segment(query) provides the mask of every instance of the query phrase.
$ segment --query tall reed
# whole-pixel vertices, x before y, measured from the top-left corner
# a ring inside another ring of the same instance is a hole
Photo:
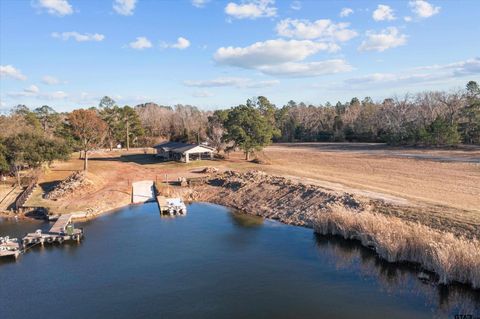
[[[450,233],[437,231],[421,224],[404,221],[398,218],[376,214],[368,211],[357,212],[340,206],[333,206],[331,212],[320,213],[314,223],[315,232],[325,235],[330,234],[342,236],[347,239],[357,239],[365,246],[373,248],[379,256],[390,262],[412,262],[420,264],[424,269],[434,272],[438,275],[440,283],[445,284],[452,282],[458,282],[468,284],[477,289],[480,288],[480,241],[475,239],[469,239],[457,237]]]

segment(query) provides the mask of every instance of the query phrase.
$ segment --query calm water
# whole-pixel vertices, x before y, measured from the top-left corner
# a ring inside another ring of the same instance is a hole
[[[139,318],[410,318],[454,318],[454,314],[470,314],[480,316],[480,293],[460,287],[440,288],[420,282],[411,268],[394,266],[381,262],[369,251],[356,244],[335,238],[316,237],[311,230],[233,213],[224,207],[207,204],[191,204],[187,217],[160,218],[155,203],[127,208],[84,224],[86,237],[83,243],[34,249],[21,257],[17,262],[0,262],[0,318]],[[49,229],[48,223],[2,221],[0,225],[0,233],[19,236],[38,228]]]

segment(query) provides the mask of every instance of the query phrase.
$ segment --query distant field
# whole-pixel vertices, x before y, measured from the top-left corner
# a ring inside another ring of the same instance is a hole
[[[304,178],[324,184],[325,186],[341,190],[375,192],[380,196],[385,195],[392,199],[397,198],[400,202],[404,200],[414,203],[431,204],[480,212],[480,147],[469,147],[450,150],[390,147],[380,144],[354,143],[298,143],[294,144],[278,144],[267,148],[263,153],[273,164],[266,169],[283,175],[290,175]]]

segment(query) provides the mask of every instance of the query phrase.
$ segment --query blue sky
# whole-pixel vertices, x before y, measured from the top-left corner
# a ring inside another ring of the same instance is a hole
[[[452,90],[463,88],[468,80],[480,81],[479,1],[355,1],[185,0],[167,1],[134,0],[0,0],[0,108],[4,110],[21,103],[34,108],[46,104],[61,112],[80,107],[96,106],[103,95],[110,95],[121,105],[134,105],[150,101],[168,106],[178,103],[196,105],[204,109],[215,109],[237,105],[254,96],[264,95],[280,106],[291,100],[315,104],[349,100],[355,96],[361,98],[369,96],[378,101],[390,96],[429,90]]]

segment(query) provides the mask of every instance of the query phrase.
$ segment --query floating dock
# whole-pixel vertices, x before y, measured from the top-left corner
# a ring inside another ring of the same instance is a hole
[[[60,216],[55,223],[48,232],[44,233],[40,230],[38,230],[33,233],[29,233],[24,237],[22,241],[24,250],[37,244],[41,244],[42,246],[46,243],[50,244],[57,243],[63,243],[64,241],[73,240],[79,242],[83,237],[83,229],[79,229],[75,228],[72,222],[73,214],[66,214]]]
[[[12,257],[16,259],[17,259],[21,252],[20,248],[20,244],[19,244],[17,239],[15,238],[4,237],[0,237],[0,257]]]
[[[187,211],[186,206],[183,201],[179,198],[167,198],[163,196],[156,196],[157,201],[159,209],[161,215],[175,216],[176,215],[186,215]]]

